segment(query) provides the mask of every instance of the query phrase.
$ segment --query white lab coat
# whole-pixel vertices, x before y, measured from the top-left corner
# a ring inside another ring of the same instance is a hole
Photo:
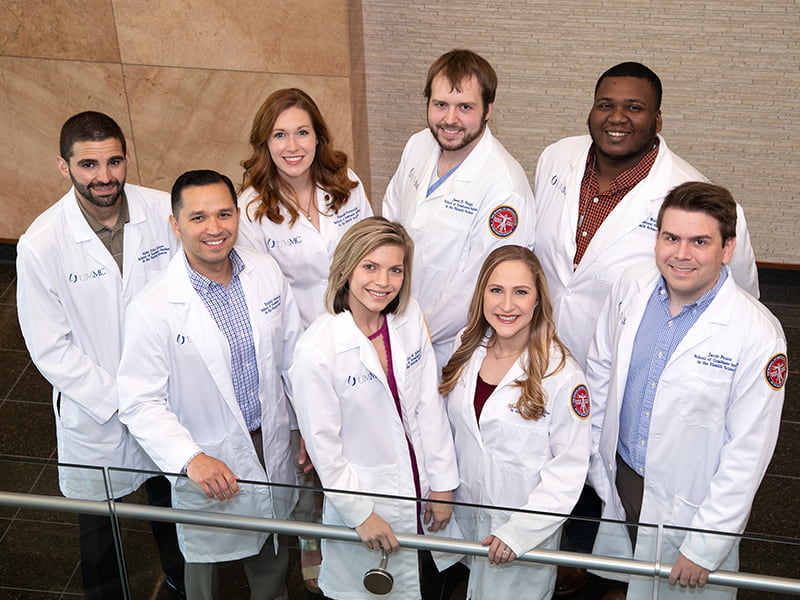
[[[545,149],[538,162],[534,187],[537,213],[535,251],[544,269],[554,308],[557,331],[580,365],[585,368],[587,353],[598,315],[611,287],[625,269],[650,258],[655,244],[657,214],[665,196],[675,186],[688,181],[707,181],[703,175],[669,149],[664,139],[659,136],[660,146],[656,159],[647,177],[631,190],[610,214],[594,235],[577,269],[573,271],[573,261],[576,248],[575,237],[579,207],[580,187],[591,142],[590,135],[562,139]],[[758,281],[754,255],[742,208],[737,206],[737,245],[732,258],[731,265],[736,283],[758,298]]]
[[[532,248],[535,216],[532,193],[525,173],[519,164],[492,135],[487,126],[482,138],[458,169],[430,196],[425,197],[440,156],[440,147],[430,131],[426,129],[412,136],[405,147],[399,166],[388,186],[383,202],[382,214],[388,219],[401,222],[405,226],[415,242],[414,271],[412,294],[419,302],[429,327],[439,370],[447,363],[456,335],[466,324],[469,304],[481,265],[490,251],[502,245],[515,244]],[[516,230],[502,238],[492,231],[492,215],[501,209],[496,218],[511,214],[501,208],[508,207],[516,214]]]
[[[293,484],[297,483],[290,450],[289,406],[284,386],[300,323],[287,283],[272,258],[248,249],[236,249],[245,265],[240,277],[249,313],[258,364],[265,470],[260,464],[235,394],[232,379],[229,343],[191,284],[183,255],[176,255],[167,269],[129,305],[123,354],[119,370],[120,418],[163,471],[178,474],[195,454],[203,452],[226,463],[241,480]],[[196,484],[185,477],[173,478],[173,505],[177,508],[280,519],[287,519],[297,497],[293,489],[240,483],[241,493],[229,503],[207,498]],[[269,534],[262,532],[235,531],[178,524],[178,540],[187,562],[217,562],[242,558],[257,554]]]
[[[328,280],[328,272],[335,248],[343,235],[353,224],[373,214],[362,183],[352,171],[348,171],[349,178],[359,184],[351,191],[347,203],[335,214],[329,214],[327,196],[323,189],[317,188],[316,201],[320,216],[320,231],[301,213],[293,227],[289,225],[290,218],[288,212],[280,207],[285,220],[279,225],[264,217],[259,224],[253,218],[257,203],[249,204],[257,195],[252,187],[248,188],[239,196],[238,203],[240,208],[239,245],[256,249],[272,256],[289,282],[300,313],[303,329],[307,328],[316,317],[324,312],[324,295]]]
[[[588,416],[580,417],[572,407],[573,394],[582,386],[585,391],[585,379],[577,363],[570,357],[562,371],[542,380],[547,397],[546,412],[539,420],[522,419],[515,407],[521,391],[513,383],[524,378],[523,365],[527,360],[527,352],[513,365],[484,405],[479,424],[475,416],[474,399],[478,373],[486,354],[486,347],[479,347],[474,352],[446,403],[454,436],[460,481],[455,497],[458,502],[480,504],[489,508],[478,509],[456,505],[455,517],[466,540],[479,542],[492,533],[503,540],[518,556],[532,549],[558,549],[563,517],[528,514],[492,508],[498,506],[568,515],[579,497],[588,468],[590,443],[590,422]],[[491,566],[486,558],[473,557],[471,561],[468,597],[474,600],[498,598],[551,599],[555,585],[556,567],[519,561],[500,566]],[[560,354],[554,346],[551,351],[549,371],[559,363]]]
[[[120,359],[125,308],[135,294],[168,263],[178,245],[169,227],[170,201],[168,194],[126,183],[125,188],[130,220],[124,227],[123,275],[109,252],[88,224],[79,207],[74,188],[38,217],[20,239],[17,246],[17,304],[21,329],[34,364],[52,385],[59,461],[63,463],[148,470],[156,470],[155,466],[119,421],[117,389],[115,376]],[[100,500],[108,497],[101,470],[61,466],[59,470],[60,491],[67,497]],[[110,471],[111,494],[117,498],[136,490],[148,475]]]
[[[406,435],[410,436],[416,456],[422,497],[427,497],[430,491],[448,491],[457,488],[458,478],[454,449],[443,404],[438,392],[434,356],[420,309],[412,299],[403,315],[387,315],[394,372],[408,430],[404,429],[374,347],[356,326],[349,311],[334,315],[327,313],[316,319],[297,344],[294,363],[290,371],[294,394],[293,400],[301,432],[324,488],[415,498],[416,494]],[[319,583],[326,595],[341,600],[373,597],[362,586],[362,578],[367,571],[378,566],[380,555],[354,543],[323,540],[323,560]],[[417,534],[416,504],[409,501],[327,493],[323,513],[323,523],[354,528],[375,512],[388,522],[396,533]],[[394,577],[394,588],[386,599],[420,599],[416,550],[402,549],[390,557],[388,569]]]
[[[772,358],[786,352],[786,341],[779,322],[763,305],[736,286],[734,279],[728,276],[717,295],[681,341],[662,373],[654,402],[647,446],[644,489],[640,522],[740,534],[745,528],[752,502],[775,447],[784,395],[783,386],[776,390],[767,384],[766,369]],[[615,485],[620,410],[634,341],[645,307],[659,276],[653,261],[630,268],[615,285],[600,318],[589,354],[587,375],[593,394],[593,445],[589,479],[604,504],[602,517],[610,519],[626,518]],[[706,569],[736,570],[738,566],[738,542],[734,537],[666,529],[659,560],[665,564],[674,564],[678,551]],[[622,525],[602,522],[593,552],[599,555],[631,557],[631,542]],[[658,551],[655,527],[639,527],[635,558],[654,561]],[[629,597],[640,598],[652,594],[652,578],[631,577]],[[735,598],[735,589],[706,586],[703,598]],[[662,579],[659,599],[678,597],[679,592]]]

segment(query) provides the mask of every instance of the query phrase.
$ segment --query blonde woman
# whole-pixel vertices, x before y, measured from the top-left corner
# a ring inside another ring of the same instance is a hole
[[[505,246],[492,251],[483,264],[471,301],[468,324],[457,340],[457,348],[444,369],[440,392],[447,394],[447,409],[453,431],[461,483],[455,494],[457,502],[480,504],[487,508],[457,507],[455,517],[465,537],[489,547],[488,559],[475,557],[470,562],[469,599],[518,598],[550,600],[554,591],[556,566],[515,562],[516,557],[534,548],[557,549],[564,517],[528,514],[491,508],[495,506],[568,515],[578,498],[587,473],[590,447],[589,397],[583,374],[555,333],[546,282],[539,261],[529,249],[518,246]]]
[[[317,318],[298,342],[291,374],[298,423],[324,488],[449,501],[458,482],[454,450],[444,407],[438,392],[434,353],[419,306],[409,297],[413,243],[402,225],[375,216],[355,224],[342,238],[334,254],[325,299],[327,313]],[[337,599],[373,597],[360,583],[365,572],[378,566],[381,548],[391,554],[388,567],[394,578],[394,586],[387,598],[416,600],[421,598],[417,551],[399,548],[395,533],[412,534],[440,530],[448,524],[452,511],[450,505],[427,502],[421,509],[417,502],[326,492],[323,523],[355,528],[364,544],[323,540],[323,562],[319,583],[326,596]]]

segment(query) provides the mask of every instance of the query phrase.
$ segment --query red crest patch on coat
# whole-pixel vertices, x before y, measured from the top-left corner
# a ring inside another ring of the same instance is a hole
[[[588,389],[586,385],[580,384],[573,389],[571,396],[571,403],[573,410],[578,417],[582,419],[588,418],[590,414],[590,398]]]
[[[489,227],[492,233],[497,237],[504,238],[513,234],[518,225],[518,216],[516,210],[510,206],[505,205],[497,207],[493,210],[489,218]]]
[[[764,371],[765,378],[768,384],[772,389],[777,390],[782,388],[787,378],[788,370],[788,360],[786,354],[780,353],[772,357],[767,364]]]

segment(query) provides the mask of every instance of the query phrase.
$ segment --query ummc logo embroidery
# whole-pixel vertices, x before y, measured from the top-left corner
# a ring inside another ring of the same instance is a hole
[[[369,371],[366,375],[352,375],[347,377],[347,381],[348,385],[352,387],[361,384],[377,379],[376,375]]]
[[[303,243],[302,236],[297,236],[289,238],[280,240],[270,239],[267,244],[269,249],[280,248],[284,248],[299,245]]]
[[[83,282],[95,279],[107,275],[108,271],[105,267],[101,267],[101,268],[87,272],[81,274],[69,273],[68,277],[68,281],[74,284],[79,282]]]

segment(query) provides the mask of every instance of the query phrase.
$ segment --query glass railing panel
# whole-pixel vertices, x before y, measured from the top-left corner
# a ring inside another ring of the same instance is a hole
[[[39,501],[36,506],[24,505],[22,501],[35,499],[63,501],[58,482],[58,467],[51,461],[21,460],[10,458],[0,458],[0,493],[18,495],[16,505],[0,505],[0,597],[24,597],[49,594],[59,597],[63,593],[80,595],[82,591],[78,514],[71,511],[45,507]],[[93,477],[103,480],[103,469],[64,466],[62,473],[80,477]]]
[[[720,563],[716,571],[711,573],[711,583],[705,586],[710,590],[730,590],[735,586],[739,588],[737,599],[742,600],[784,600],[800,594],[800,540],[787,537],[783,538],[747,535],[743,536],[684,528],[665,526],[661,534],[660,543],[661,560],[665,567],[674,563],[679,552],[691,556],[703,557]],[[763,579],[770,577],[796,579],[794,589],[785,593],[769,591],[758,587],[764,583]],[[745,581],[713,581],[716,575],[726,579],[726,573],[745,576]],[[660,591],[676,588],[662,579]]]

